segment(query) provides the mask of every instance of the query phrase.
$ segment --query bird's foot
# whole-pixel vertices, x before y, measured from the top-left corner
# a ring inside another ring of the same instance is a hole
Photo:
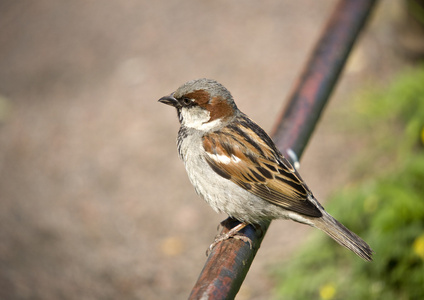
[[[248,225],[250,224],[244,222],[237,225],[230,230],[226,233],[217,235],[215,238],[214,242],[210,245],[206,252],[207,257],[210,253],[217,244],[230,238],[241,240],[249,244],[251,250],[252,248],[252,242],[250,238],[246,236],[241,234],[242,233],[238,232]],[[224,226],[224,224],[222,224],[228,220],[224,220],[220,225]]]

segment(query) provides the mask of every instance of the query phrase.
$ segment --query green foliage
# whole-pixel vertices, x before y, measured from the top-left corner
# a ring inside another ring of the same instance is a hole
[[[387,89],[364,93],[357,102],[357,107],[361,114],[361,123],[366,122],[366,128],[371,128],[384,146],[373,147],[366,151],[374,151],[378,154],[396,157],[381,175],[377,178],[367,180],[339,191],[330,200],[326,208],[340,221],[367,241],[375,251],[374,262],[366,263],[321,233],[315,234],[291,262],[283,264],[276,274],[281,283],[276,292],[277,298],[290,299],[424,299],[424,114],[424,67],[402,75]]]

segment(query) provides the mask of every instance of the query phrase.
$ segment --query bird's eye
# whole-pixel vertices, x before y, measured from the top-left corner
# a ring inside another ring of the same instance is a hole
[[[183,98],[181,99],[183,100],[181,100],[184,106],[188,106],[194,102],[189,98],[185,97]]]

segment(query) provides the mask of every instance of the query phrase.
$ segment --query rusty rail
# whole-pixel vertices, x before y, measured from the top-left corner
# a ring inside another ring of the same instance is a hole
[[[342,70],[355,41],[369,16],[376,0],[340,0],[331,15],[325,28],[289,97],[286,105],[272,132],[272,138],[283,154],[288,149],[292,149],[300,158]],[[229,239],[218,244],[210,253],[202,271],[188,299],[233,299],[239,290],[242,283],[259,248],[269,225],[267,224],[260,229],[256,229],[252,226],[247,226],[242,232],[254,242],[252,250],[247,243],[236,239]],[[222,232],[226,232],[238,223],[234,220],[230,220],[224,227]]]

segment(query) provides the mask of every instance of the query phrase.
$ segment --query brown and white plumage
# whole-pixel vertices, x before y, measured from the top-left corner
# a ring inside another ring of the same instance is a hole
[[[242,114],[237,126],[229,125],[217,131],[208,133],[203,136],[203,146],[206,152],[206,160],[212,169],[220,175],[259,197],[283,208],[312,217],[318,217],[322,215],[320,210],[307,199],[312,194],[297,172],[275,147],[271,140],[262,129],[250,120],[246,115]]]
[[[207,79],[188,81],[169,96],[163,97],[158,101],[176,107],[181,125],[178,135],[178,152],[185,165],[190,180],[199,194],[218,212],[225,212],[230,216],[248,224],[260,224],[263,220],[279,219],[291,219],[321,229],[339,243],[366,260],[372,260],[372,250],[364,241],[329,215],[315,198],[298,173],[276,147],[265,131],[239,110],[227,89],[215,81]]]

